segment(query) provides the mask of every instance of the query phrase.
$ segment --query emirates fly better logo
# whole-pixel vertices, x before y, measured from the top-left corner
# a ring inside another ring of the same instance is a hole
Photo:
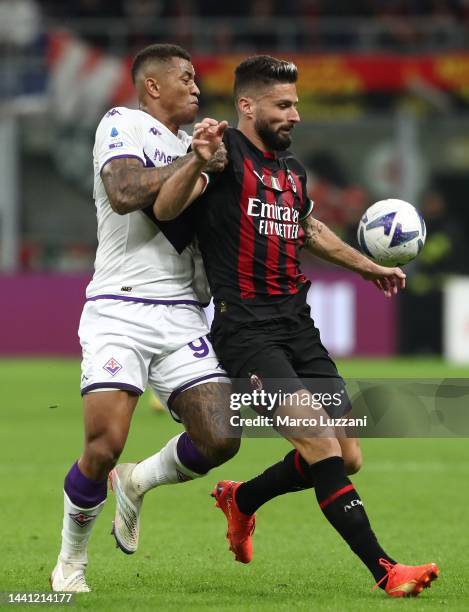
[[[286,239],[296,240],[298,237],[299,227],[298,223],[299,219],[299,211],[287,205],[283,205],[275,203],[266,203],[257,198],[249,197],[247,205],[247,215],[259,219],[257,224],[258,232],[265,235],[276,235]]]

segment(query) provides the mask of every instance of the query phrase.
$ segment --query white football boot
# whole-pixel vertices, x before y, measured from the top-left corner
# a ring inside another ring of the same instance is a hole
[[[112,533],[116,541],[117,546],[126,554],[131,554],[135,553],[138,547],[139,537],[140,515],[141,506],[143,501],[143,496],[137,492],[131,481],[131,474],[137,463],[125,463],[116,466],[109,474],[109,480],[111,488],[115,495],[116,503],[116,510],[113,525]]]
[[[50,578],[50,583],[51,587],[54,592],[60,592],[81,593],[90,592],[91,590],[87,584],[85,576],[86,564],[71,564],[65,563],[59,558]]]

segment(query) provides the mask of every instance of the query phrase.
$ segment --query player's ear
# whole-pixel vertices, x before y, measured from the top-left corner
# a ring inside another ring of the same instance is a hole
[[[249,97],[243,97],[238,98],[237,106],[240,116],[248,117],[252,117],[253,112],[254,100]]]
[[[159,98],[160,96],[160,87],[158,83],[155,79],[151,77],[147,77],[145,80],[145,88],[148,94],[149,95],[154,99]]]

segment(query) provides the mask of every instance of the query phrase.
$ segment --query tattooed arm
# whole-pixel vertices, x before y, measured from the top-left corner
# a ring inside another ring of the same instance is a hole
[[[127,157],[114,159],[105,165],[101,173],[101,177],[112,208],[117,213],[122,215],[145,208],[153,204],[156,196],[167,179],[195,157],[194,153],[189,153],[167,166],[155,168],[145,168],[138,159]]]
[[[301,222],[305,235],[305,248],[312,253],[325,260],[342,266],[353,271],[361,272],[369,268],[371,269],[374,265],[371,261],[355,249],[341,240],[338,236],[323,223],[309,215],[306,219]]]
[[[380,266],[343,241],[325,225],[310,215],[301,222],[305,235],[305,247],[308,251],[324,260],[333,263],[360,274],[364,279],[372,281],[388,297],[404,288],[406,276],[400,268],[389,268]]]

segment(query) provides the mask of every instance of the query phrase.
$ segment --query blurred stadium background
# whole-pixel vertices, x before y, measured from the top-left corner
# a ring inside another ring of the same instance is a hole
[[[92,271],[96,237],[91,156],[94,131],[103,112],[114,105],[136,105],[127,69],[133,53],[146,44],[163,40],[179,43],[192,51],[202,95],[201,113],[235,121],[231,90],[233,67],[246,54],[265,52],[295,60],[299,66],[302,124],[295,132],[294,149],[308,168],[310,195],[317,203],[316,215],[354,245],[357,223],[365,207],[378,199],[397,197],[416,203],[428,223],[428,243],[418,261],[408,267],[409,289],[392,304],[355,278],[314,261],[304,265],[315,282],[309,299],[326,344],[337,357],[411,354],[440,355],[459,363],[469,363],[469,243],[469,14],[469,0],[289,0],[256,0],[231,3],[185,0],[74,0],[66,3],[48,0],[0,0],[0,269],[4,299],[0,305],[1,355],[79,355],[76,331],[85,285]]]

